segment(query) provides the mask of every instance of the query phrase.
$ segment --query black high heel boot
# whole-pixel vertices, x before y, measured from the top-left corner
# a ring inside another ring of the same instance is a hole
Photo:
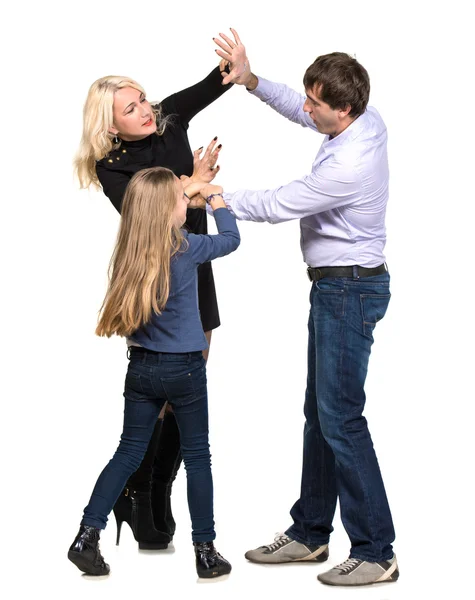
[[[196,567],[197,573],[200,578],[212,578],[224,575],[230,573],[232,568],[230,563],[217,552],[212,541],[208,542],[193,542],[196,559]]]
[[[143,492],[125,488],[113,507],[113,509],[117,524],[117,534],[116,545],[119,545],[120,536],[122,524],[125,521],[131,528],[135,539],[138,543],[140,549],[155,550],[162,549],[166,549],[172,537],[165,532],[157,531],[154,526],[151,506],[150,491]]]
[[[171,498],[172,486],[182,461],[180,446],[180,439],[179,432],[174,413],[166,411],[159,436],[152,476],[151,494],[152,508],[154,523],[157,530],[167,532],[172,538],[174,534],[176,526],[171,507]]]
[[[78,569],[89,575],[108,575],[110,571],[110,567],[104,560],[99,548],[99,542],[100,530],[94,527],[81,525],[78,533],[68,551],[68,559],[76,565]]]

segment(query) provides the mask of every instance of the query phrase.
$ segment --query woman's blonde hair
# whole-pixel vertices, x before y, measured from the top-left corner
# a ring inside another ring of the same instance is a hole
[[[122,206],[121,220],[116,244],[109,267],[109,285],[100,313],[96,334],[109,337],[113,335],[128,336],[150,321],[153,312],[160,315],[168,299],[170,288],[170,263],[172,258],[178,251],[186,249],[186,243],[181,229],[176,225],[174,213],[177,202],[176,178],[171,170],[160,167],[154,167],[140,171],[134,175],[127,187]]]
[[[144,89],[135,81],[127,77],[117,76],[106,76],[95,81],[90,87],[83,111],[83,130],[80,145],[74,161],[74,167],[78,177],[81,188],[87,188],[92,184],[97,187],[101,187],[96,172],[96,161],[101,160],[112,151],[120,147],[120,140],[116,143],[112,140],[115,136],[109,131],[113,124],[113,111],[114,95],[119,89],[131,87],[145,94]],[[162,135],[166,126],[167,118],[162,118],[160,108],[152,107],[153,117],[157,124],[157,134]]]

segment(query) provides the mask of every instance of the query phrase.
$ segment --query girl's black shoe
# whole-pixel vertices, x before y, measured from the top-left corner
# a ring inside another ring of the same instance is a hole
[[[212,541],[208,542],[193,542],[194,546],[196,559],[196,567],[199,578],[213,578],[230,573],[232,567],[230,563],[217,552]]]
[[[104,560],[99,548],[99,542],[100,530],[94,527],[81,525],[78,533],[68,552],[68,557],[80,570],[89,575],[108,575],[110,571],[110,567]]]
[[[168,533],[157,531],[154,526],[151,506],[150,491],[142,492],[125,488],[119,497],[113,509],[117,524],[117,534],[116,545],[119,545],[120,536],[122,524],[125,521],[131,528],[135,539],[138,543],[140,549],[155,550],[162,549],[166,549],[172,538]]]

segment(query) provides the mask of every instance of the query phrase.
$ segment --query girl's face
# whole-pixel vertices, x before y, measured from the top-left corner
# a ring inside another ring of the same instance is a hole
[[[122,139],[126,141],[133,141],[143,139],[156,131],[157,127],[154,114],[150,104],[146,99],[144,94],[138,90],[130,87],[126,87],[118,90],[114,95],[113,114],[113,127],[109,130],[113,135],[117,135]]]
[[[174,213],[176,227],[182,227],[186,220],[187,209],[189,202],[189,197],[185,196],[182,182],[176,177],[176,205]]]

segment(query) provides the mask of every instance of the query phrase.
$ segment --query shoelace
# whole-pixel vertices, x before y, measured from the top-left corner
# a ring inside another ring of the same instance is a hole
[[[350,558],[345,561],[339,565],[336,566],[335,569],[339,569],[342,573],[346,573],[350,571],[360,564],[362,561],[358,559]]]
[[[272,552],[276,550],[284,545],[290,541],[290,539],[286,534],[282,533],[276,533],[275,536],[274,541],[271,545],[263,546],[268,549]]]

